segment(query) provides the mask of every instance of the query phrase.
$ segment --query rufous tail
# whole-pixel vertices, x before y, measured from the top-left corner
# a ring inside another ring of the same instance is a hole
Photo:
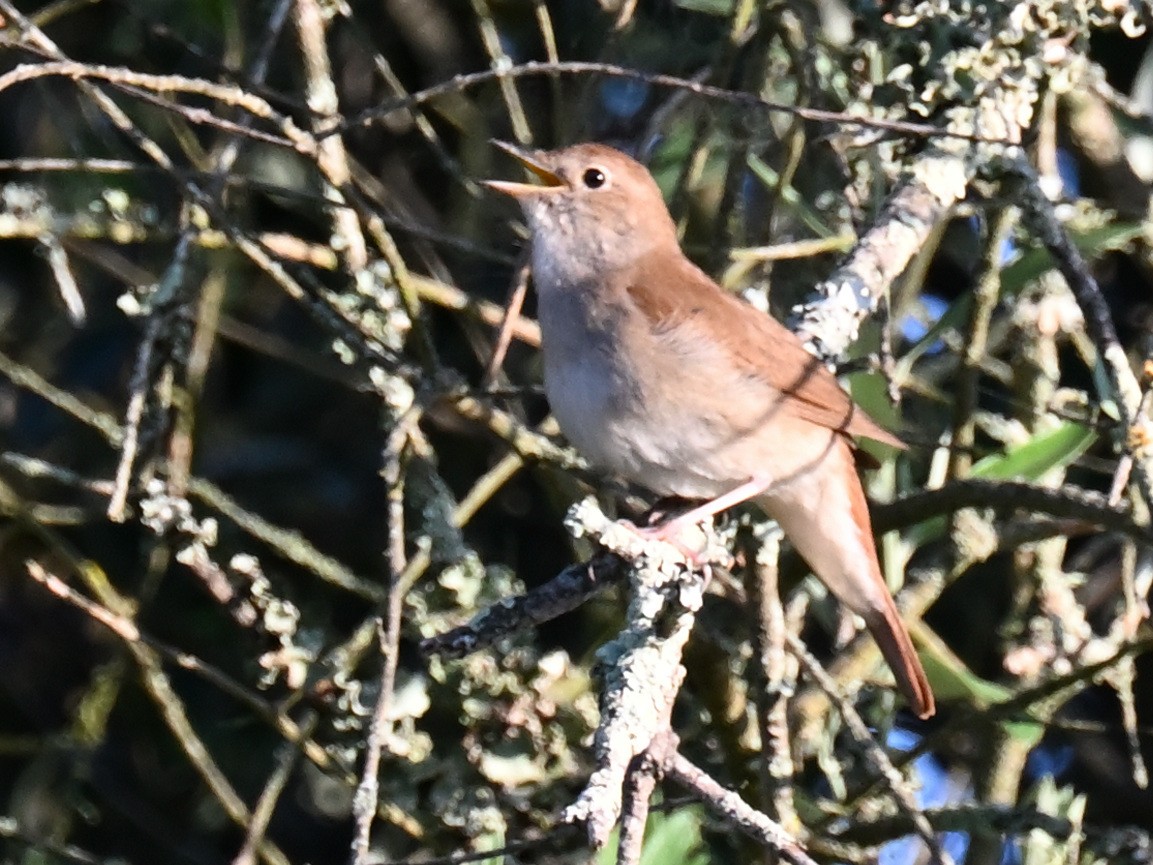
[[[864,620],[894,674],[901,691],[918,717],[926,718],[936,713],[934,696],[911,639],[882,576],[876,552],[865,496],[854,466],[849,442],[837,438],[814,468],[758,498],[760,505],[780,524],[787,538],[829,589],[845,605]]]
[[[898,686],[916,715],[921,718],[927,718],[935,714],[935,699],[926,675],[912,642],[908,631],[901,619],[895,604],[890,599],[883,609],[873,611],[864,617],[866,624],[888,665],[892,669]]]

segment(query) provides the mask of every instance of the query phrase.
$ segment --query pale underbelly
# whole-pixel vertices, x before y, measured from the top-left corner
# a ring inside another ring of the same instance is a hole
[[[662,403],[616,380],[588,362],[581,364],[555,365],[546,367],[546,388],[552,409],[566,438],[594,465],[662,495],[674,495],[689,498],[715,498],[757,476],[770,481],[775,471],[771,429],[754,423],[747,431],[735,434],[730,420],[677,397]]]

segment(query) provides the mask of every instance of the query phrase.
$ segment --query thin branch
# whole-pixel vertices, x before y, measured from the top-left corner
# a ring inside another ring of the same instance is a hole
[[[14,85],[48,77],[60,77],[82,82],[101,81],[116,85],[134,87],[157,93],[177,93],[207,97],[227,106],[243,109],[256,118],[274,122],[284,137],[269,139],[271,143],[283,144],[309,157],[316,157],[317,144],[311,137],[297,127],[293,121],[274,109],[267,101],[241,88],[177,75],[154,75],[125,68],[82,63],[62,59],[43,63],[21,64],[0,76],[0,93]],[[166,103],[169,107],[180,108],[187,118],[219,126],[237,134],[250,135],[252,130],[214,116],[210,112],[184,108]],[[172,163],[158,151],[147,148],[159,164],[168,166]],[[12,7],[8,0],[4,0],[0,6],[7,14]]]
[[[213,758],[204,742],[196,732],[183,702],[175,691],[155,652],[138,639],[125,639],[125,644],[139,666],[141,681],[182,751],[229,818],[238,826],[247,827],[252,819],[252,814]],[[273,842],[265,839],[259,843],[260,856],[270,865],[289,865],[289,861]],[[37,562],[31,561],[27,563],[30,576],[47,586],[65,584]],[[116,594],[109,583],[92,584],[107,596],[101,600],[113,610],[127,607],[127,601]]]
[[[1011,143],[1001,139],[947,130],[935,125],[857,116],[846,113],[809,108],[768,100],[751,93],[736,91],[670,75],[656,74],[608,63],[576,61],[564,61],[557,63],[532,61],[505,69],[487,70],[460,75],[420,91],[386,101],[382,105],[364,112],[330,129],[320,133],[320,137],[382,120],[395,111],[412,109],[441,97],[489,82],[503,79],[547,75],[602,75],[638,81],[654,86],[681,90],[707,99],[725,102],[742,107],[782,112],[812,121],[833,123],[851,127],[868,128],[919,137],[941,137],[988,143]]]
[[[909,526],[965,508],[1019,509],[1065,519],[1078,520],[1129,536],[1142,543],[1153,543],[1153,529],[1136,523],[1129,508],[1111,503],[1105,495],[1068,484],[1056,489],[1019,481],[966,479],[952,481],[936,489],[911,492],[889,503],[873,503],[871,510],[874,527],[878,533]]]
[[[736,793],[726,789],[681,754],[674,752],[665,765],[666,777],[684,787],[696,798],[709,807],[723,819],[794,865],[817,865],[796,840],[781,826],[766,815],[752,808]]]
[[[420,652],[427,656],[438,655],[450,658],[458,658],[483,649],[510,635],[533,628],[573,610],[604,590],[621,582],[627,575],[627,564],[615,555],[603,554],[587,562],[570,565],[551,580],[524,595],[503,600],[478,615],[469,624],[423,640],[420,645]]]
[[[837,684],[828,674],[800,639],[793,634],[787,632],[785,639],[790,651],[800,662],[801,666],[817,683],[833,703],[868,761],[883,779],[899,809],[912,823],[917,834],[927,846],[933,861],[939,865],[946,865],[952,861],[944,852],[934,832],[917,803],[912,788],[890,759],[850,701],[845,698]]]
[[[251,821],[246,830],[244,843],[233,861],[233,865],[253,865],[256,852],[266,833],[276,806],[295,767],[300,753],[297,743],[292,741],[281,742],[276,760],[276,768],[268,778],[254,809]],[[301,733],[304,738],[310,738],[317,724],[319,716],[314,713],[302,726]]]
[[[1142,391],[1114,326],[1111,313],[1098,284],[1081,253],[1061,223],[1052,202],[1044,195],[1035,171],[1023,158],[1017,158],[1006,169],[1021,179],[1022,207],[1026,223],[1052,255],[1084,314],[1086,331],[1096,346],[1106,374],[1107,391],[1101,396],[1115,404],[1120,414],[1122,436],[1127,436],[1145,420],[1141,413]],[[1147,507],[1153,507],[1153,449],[1133,446],[1126,437],[1121,440],[1133,460],[1137,486]]]

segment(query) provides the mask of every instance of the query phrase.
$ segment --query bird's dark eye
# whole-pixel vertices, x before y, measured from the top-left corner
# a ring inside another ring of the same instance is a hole
[[[604,185],[607,179],[605,174],[600,168],[587,168],[582,176],[582,181],[587,188],[592,189],[597,189]]]

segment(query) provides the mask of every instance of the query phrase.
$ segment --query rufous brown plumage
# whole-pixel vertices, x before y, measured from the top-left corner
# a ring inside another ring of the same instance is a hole
[[[749,498],[780,524],[789,540],[836,597],[865,621],[914,711],[923,718],[935,713],[934,694],[880,572],[864,491],[856,472],[854,435],[901,447],[901,442],[861,411],[819,360],[808,353],[795,335],[770,316],[728,294],[682,253],[671,216],[649,171],[627,155],[603,145],[583,144],[549,152],[529,152],[501,145],[537,176],[538,184],[489,181],[488,185],[519,200],[532,232],[532,258],[543,344],[546,393],[564,434],[592,462],[663,495],[706,500],[705,505],[660,527],[663,534]]]

